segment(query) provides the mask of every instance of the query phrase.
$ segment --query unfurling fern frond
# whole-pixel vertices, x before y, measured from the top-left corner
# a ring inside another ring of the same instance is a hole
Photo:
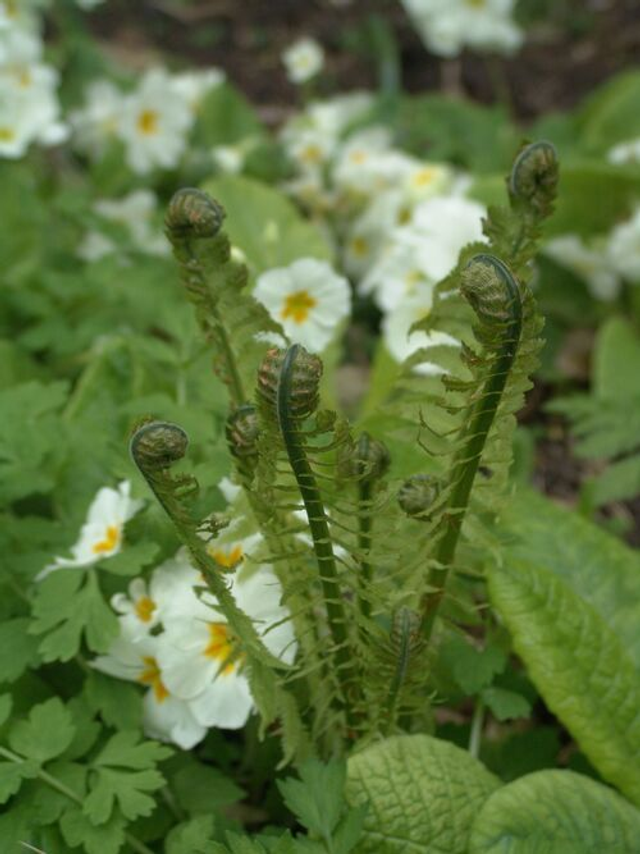
[[[297,751],[304,750],[303,728],[294,698],[283,689],[281,674],[289,667],[270,653],[259,635],[253,622],[238,606],[227,585],[228,567],[219,565],[207,546],[208,540],[219,532],[212,520],[200,525],[192,516],[187,502],[197,492],[198,484],[192,476],[171,474],[169,468],[185,456],[188,443],[186,433],[176,424],[153,421],[140,426],[131,437],[131,456],[159,502],[173,523],[196,568],[200,570],[202,576],[239,643],[246,662],[247,675],[265,727],[279,717],[283,726],[295,730],[295,741]],[[286,731],[283,738],[288,739]]]
[[[424,635],[430,638],[451,568],[457,561],[457,551],[469,503],[473,512],[465,521],[468,529],[488,511],[495,512],[504,493],[512,457],[512,436],[516,425],[515,414],[521,408],[542,343],[540,333],[543,325],[527,283],[543,218],[551,212],[557,180],[557,163],[553,147],[546,142],[526,146],[516,159],[508,184],[510,208],[491,208],[484,229],[490,244],[474,244],[462,251],[458,268],[436,288],[433,311],[418,327],[454,336],[460,344],[426,348],[409,359],[399,388],[418,421],[420,441],[439,462],[440,486],[428,509],[429,546],[424,557],[428,567],[421,607]],[[441,373],[440,388],[432,376],[425,379],[415,373],[427,362],[433,373]]]
[[[233,258],[230,242],[222,227],[225,215],[222,206],[201,190],[187,188],[177,192],[170,203],[165,221],[165,230],[181,269],[182,280],[188,297],[195,306],[199,323],[205,335],[214,348],[216,372],[227,385],[233,405],[238,407],[247,400],[247,389],[251,388],[257,367],[266,346],[255,337],[259,332],[278,331],[265,310],[246,290],[248,276],[246,267]]]

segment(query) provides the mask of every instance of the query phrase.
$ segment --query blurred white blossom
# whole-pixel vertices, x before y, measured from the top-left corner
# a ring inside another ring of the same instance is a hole
[[[304,83],[316,76],[322,69],[324,64],[324,52],[320,44],[312,38],[302,38],[294,43],[283,52],[282,59],[286,69],[289,80],[296,84]]]
[[[447,57],[458,56],[465,46],[475,50],[510,54],[519,49],[525,36],[513,18],[515,0],[400,0],[428,49],[436,55]]]
[[[173,168],[177,165],[186,147],[187,136],[192,126],[194,118],[190,105],[173,87],[171,77],[163,68],[153,68],[145,73],[137,89],[125,99],[116,133],[125,145],[127,163],[135,173],[145,174],[156,168]]]

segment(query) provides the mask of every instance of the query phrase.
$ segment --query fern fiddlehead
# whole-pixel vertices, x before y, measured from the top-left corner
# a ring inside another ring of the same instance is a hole
[[[425,637],[430,637],[438,609],[443,596],[450,567],[453,561],[464,516],[483,451],[517,352],[523,321],[522,300],[519,285],[505,264],[493,256],[485,254],[473,257],[462,273],[461,292],[477,315],[476,337],[493,355],[484,381],[463,425],[460,446],[454,458],[449,479],[449,495],[443,517],[444,532],[438,542],[428,580],[429,587],[422,600],[423,630]]]
[[[275,415],[290,465],[307,514],[319,579],[323,594],[329,631],[333,642],[335,667],[334,671],[341,686],[341,700],[348,726],[354,727],[353,704],[357,701],[358,687],[355,658],[351,652],[346,617],[327,516],[315,475],[307,457],[305,447],[301,437],[301,423],[316,410],[319,400],[319,383],[322,372],[322,362],[318,357],[310,354],[299,345],[294,345],[286,351],[272,350],[267,353],[259,373],[259,393],[265,404]]]
[[[131,456],[159,502],[173,523],[181,540],[214,596],[233,633],[240,641],[247,660],[249,681],[265,726],[280,715],[284,726],[295,729],[298,748],[305,749],[302,724],[295,700],[280,684],[278,674],[290,668],[268,650],[251,620],[238,606],[225,580],[226,567],[220,566],[207,549],[207,540],[203,538],[202,533],[215,536],[218,530],[213,522],[200,527],[185,505],[185,500],[197,493],[198,485],[194,478],[188,475],[172,476],[169,468],[185,456],[189,440],[184,430],[177,425],[166,422],[153,421],[139,427],[133,435],[130,444]]]

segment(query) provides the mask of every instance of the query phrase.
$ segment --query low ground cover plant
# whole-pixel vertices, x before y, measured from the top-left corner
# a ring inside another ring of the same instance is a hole
[[[0,330],[0,542],[0,836],[3,851],[169,854],[440,852],[451,854],[635,854],[640,840],[640,561],[631,547],[638,489],[637,405],[638,159],[638,74],[623,74],[570,114],[542,117],[525,135],[505,111],[439,95],[411,96],[389,89],[315,97],[326,56],[313,40],[290,46],[282,65],[307,100],[272,134],[220,69],[178,72],[155,66],[135,78],[109,66],[83,27],[83,12],[70,2],[61,13],[36,3],[0,3],[0,71],[8,94],[0,109],[4,273]],[[450,59],[465,43],[470,14],[476,25],[472,48],[515,52],[527,34],[509,4],[450,4],[443,12],[416,1],[404,4],[428,48]],[[542,493],[539,456],[560,425],[586,475],[568,510]],[[586,371],[572,341],[595,329],[592,362]],[[67,25],[50,52],[41,37],[46,15]]]

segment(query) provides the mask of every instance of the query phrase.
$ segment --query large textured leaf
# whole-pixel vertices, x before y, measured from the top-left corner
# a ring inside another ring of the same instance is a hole
[[[499,781],[468,753],[447,742],[423,735],[393,737],[371,746],[349,760],[346,792],[347,800],[353,805],[369,804],[363,838],[356,850],[359,854],[405,854],[423,852],[430,854],[466,854],[469,831],[473,818],[484,801],[499,785]]]
[[[610,789],[588,778],[569,771],[545,770],[525,776],[493,793],[481,808],[472,830],[468,854],[591,854],[638,854],[640,842],[640,812]]]
[[[290,201],[277,191],[262,183],[238,176],[225,176],[209,182],[203,188],[223,205],[228,215],[225,226],[232,244],[240,248],[245,255],[251,272],[258,274],[270,268],[287,265],[301,257],[312,257],[324,260],[330,260],[331,251],[324,237],[316,227],[302,218]]]
[[[501,531],[509,541],[505,553],[505,563],[517,559],[549,571],[563,580],[581,598],[592,606],[604,620],[610,630],[618,636],[628,655],[640,670],[640,554],[630,549],[614,537],[575,513],[562,508],[533,491],[520,490],[501,514],[500,525]]]
[[[516,650],[527,666],[530,675],[549,707],[568,728],[592,763],[607,780],[617,786],[635,803],[640,803],[640,684],[637,672],[620,640],[592,606],[573,592],[565,582],[545,569],[522,561],[509,560],[504,566],[492,568],[489,577],[489,588],[492,600],[510,630]]]

